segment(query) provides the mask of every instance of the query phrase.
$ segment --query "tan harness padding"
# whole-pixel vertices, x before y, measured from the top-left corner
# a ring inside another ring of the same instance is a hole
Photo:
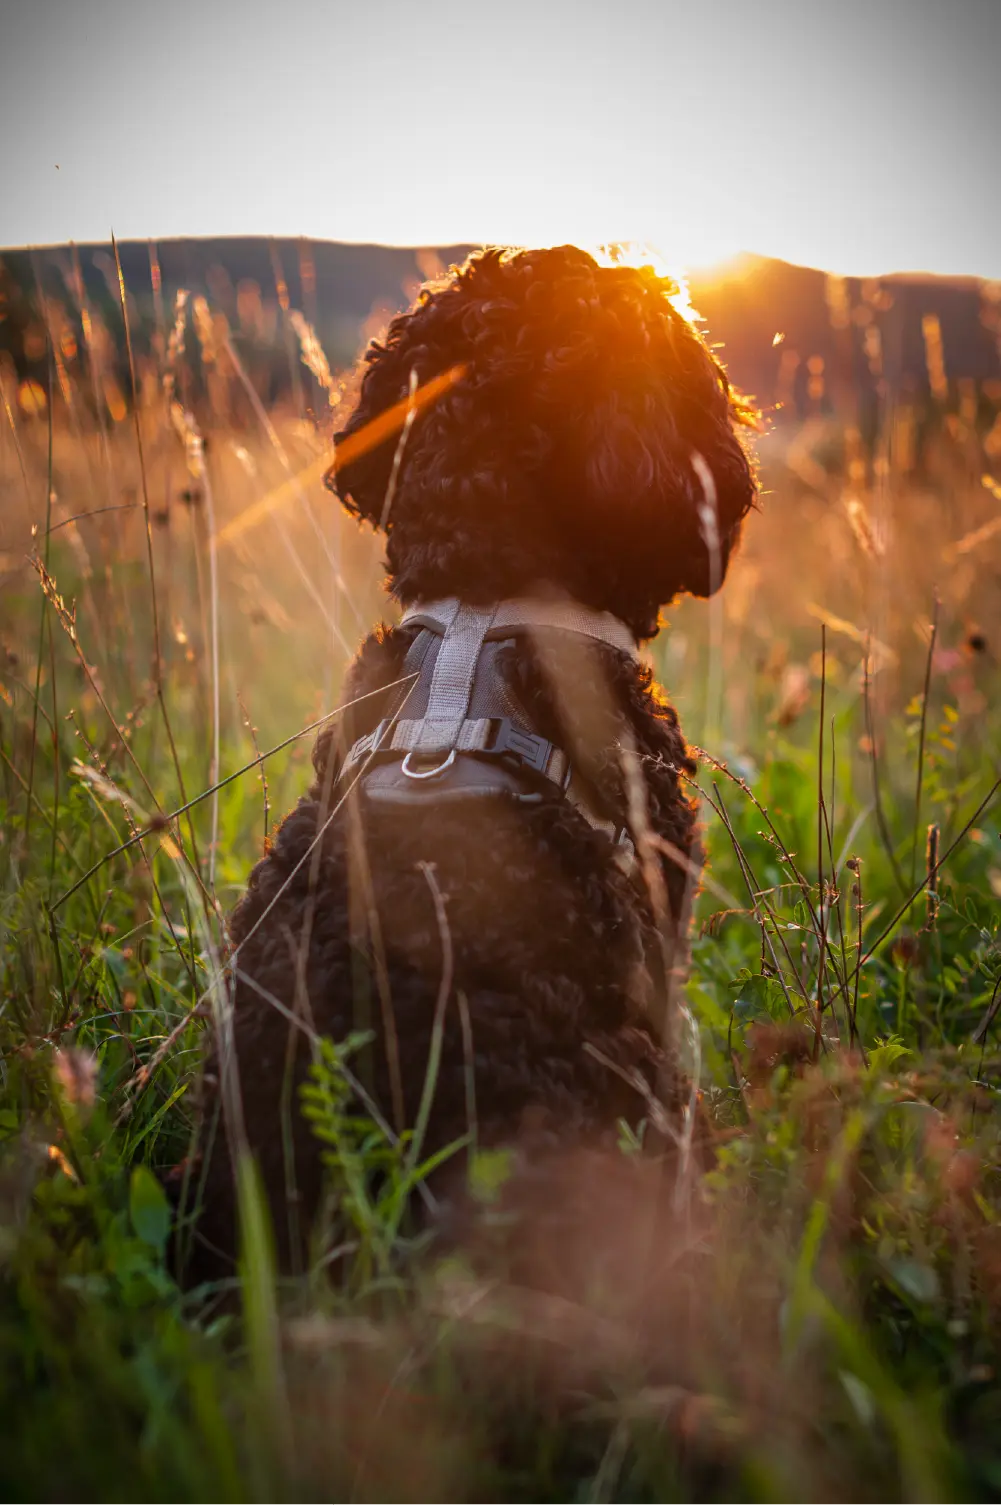
[[[428,603],[416,603],[405,609],[400,625],[427,624],[446,634],[460,613],[490,613],[490,633],[518,627],[556,628],[572,632],[609,644],[634,657],[637,650],[635,638],[625,623],[611,613],[588,608],[567,598],[513,598],[505,600],[492,607],[463,607],[458,598],[452,597]]]

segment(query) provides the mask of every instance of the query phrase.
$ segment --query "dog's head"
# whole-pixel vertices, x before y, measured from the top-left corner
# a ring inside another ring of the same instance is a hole
[[[641,638],[654,635],[660,608],[682,592],[710,595],[721,583],[755,491],[753,470],[740,430],[754,422],[753,410],[732,392],[723,369],[698,331],[674,307],[677,286],[648,267],[601,265],[583,250],[568,246],[542,250],[485,249],[441,283],[423,288],[411,310],[393,319],[384,343],[372,342],[363,359],[359,398],[337,439],[338,453],[327,481],[350,511],[386,530],[391,589],[403,601],[453,594],[481,602],[553,587],[625,620]]]

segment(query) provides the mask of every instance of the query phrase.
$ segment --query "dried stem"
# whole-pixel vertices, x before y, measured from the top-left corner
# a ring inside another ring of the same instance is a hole
[[[916,880],[922,795],[925,745],[931,676],[938,628],[940,602],[936,592],[934,600],[933,615],[927,653],[923,688],[918,750],[914,812],[914,826],[910,882],[912,888]]]
[[[150,832],[165,828],[192,809],[261,763],[341,714],[374,695],[382,695],[390,685],[358,697],[319,718],[224,778],[211,788],[204,791],[170,813],[160,817],[141,831],[103,856],[84,873],[81,878],[56,901],[52,908],[57,909],[108,862],[130,848]],[[416,680],[417,675],[411,675],[394,683],[399,686]]]

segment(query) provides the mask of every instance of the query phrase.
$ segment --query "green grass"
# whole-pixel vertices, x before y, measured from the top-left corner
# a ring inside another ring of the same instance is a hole
[[[693,741],[714,737],[698,776],[709,857],[683,993],[696,1027],[714,1163],[678,1214],[677,1247],[663,1251],[663,1301],[644,1336],[619,1323],[616,1291],[572,1307],[497,1283],[404,1237],[403,1198],[420,1174],[420,1132],[399,1146],[350,1106],[350,1041],[323,1044],[306,1100],[337,1203],[325,1257],[295,1281],[276,1279],[268,1221],[252,1162],[239,1165],[241,1265],[229,1285],[184,1293],[169,1274],[183,1239],[158,1178],[175,1166],[174,1192],[197,1196],[198,1067],[220,974],[224,922],[266,833],[307,782],[310,733],[257,760],[334,706],[348,646],[379,611],[374,549],[312,500],[324,546],[297,503],[211,558],[205,504],[177,500],[193,483],[163,410],[140,411],[148,495],[167,497],[147,550],[135,437],[126,423],[109,437],[14,414],[0,452],[6,580],[0,604],[0,1490],[8,1499],[990,1499],[1001,1491],[999,1063],[993,1014],[1001,989],[996,780],[1001,719],[993,647],[964,646],[994,587],[989,558],[950,550],[992,507],[956,435],[943,425],[936,483],[893,477],[893,550],[863,549],[840,507],[837,444],[825,499],[765,444],[769,495],[724,593],[716,633],[704,602],[679,606],[656,648],[658,667]],[[210,433],[211,498],[220,525],[286,476],[276,449],[244,434]],[[286,415],[274,415],[294,470],[315,456],[318,442]],[[488,1220],[504,1160],[479,1157],[473,1171]],[[62,527],[68,516],[113,504],[134,510]]]

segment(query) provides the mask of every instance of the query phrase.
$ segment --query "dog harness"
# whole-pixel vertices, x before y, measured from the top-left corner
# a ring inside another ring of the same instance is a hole
[[[539,629],[554,629],[611,646],[635,658],[636,644],[627,626],[615,616],[561,600],[510,599],[493,606],[473,606],[450,598],[413,605],[404,612],[400,625],[420,627],[408,651],[403,673],[416,676],[398,716],[386,718],[370,733],[354,742],[341,766],[340,779],[356,774],[366,797],[377,805],[413,805],[428,800],[450,803],[505,794],[523,803],[539,804],[543,780],[555,786],[591,825],[617,845],[632,847],[625,828],[599,816],[590,805],[565,751],[534,731],[497,667],[500,650]]]

